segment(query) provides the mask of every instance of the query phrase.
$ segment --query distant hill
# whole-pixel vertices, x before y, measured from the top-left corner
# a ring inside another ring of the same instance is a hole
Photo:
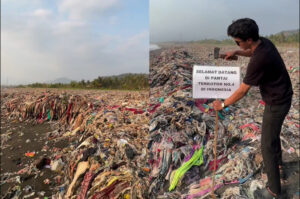
[[[291,45],[299,44],[299,29],[295,29],[297,30],[287,30],[279,32],[279,33],[267,35],[261,35],[264,37],[268,38],[273,42],[276,44],[293,44]],[[186,43],[210,44],[218,45],[221,44],[226,44],[235,45],[235,44],[232,38],[228,38],[230,39],[219,40],[215,39],[206,39],[195,41],[191,41]],[[164,46],[166,44],[168,44],[168,42],[164,42],[166,43],[158,43],[162,46]],[[180,42],[175,42],[174,41],[173,44],[180,44]],[[181,42],[181,43],[185,43],[183,42]],[[172,44],[172,42],[170,43],[171,44]]]
[[[299,29],[297,30],[292,30],[282,31],[274,35],[281,34],[282,34],[287,37],[288,36],[289,36],[299,33]]]
[[[99,76],[102,78],[115,78],[120,79],[130,76],[140,76],[138,75],[145,76],[146,78],[147,74],[141,73],[122,73],[124,74],[117,75],[103,76]]]
[[[58,84],[59,83],[64,84],[68,84],[73,80],[64,77],[58,78],[52,81],[45,82],[48,84]]]
[[[268,38],[273,42],[276,44],[299,44],[299,28],[298,30],[294,30],[282,31],[276,34],[272,34],[268,36],[265,36]]]

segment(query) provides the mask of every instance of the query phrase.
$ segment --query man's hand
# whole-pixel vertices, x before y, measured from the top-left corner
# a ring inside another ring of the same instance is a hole
[[[233,104],[245,96],[251,87],[252,86],[245,84],[243,81],[242,83],[238,89],[228,98],[224,101],[224,103],[225,107],[226,107]],[[220,100],[216,100],[213,102],[213,106],[216,111],[222,110],[222,102]]]
[[[222,102],[220,100],[216,100],[213,102],[213,106],[216,111],[219,111],[223,109],[222,106]]]
[[[233,56],[237,55],[236,54],[236,51],[228,51],[230,52],[226,52],[226,54],[225,59],[228,60]]]

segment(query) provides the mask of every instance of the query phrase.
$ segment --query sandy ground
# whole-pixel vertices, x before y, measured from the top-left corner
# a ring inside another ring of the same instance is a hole
[[[1,150],[1,174],[17,172],[24,168],[32,162],[43,156],[49,157],[50,151],[42,151],[42,149],[47,141],[48,141],[47,145],[51,148],[63,148],[69,143],[66,141],[62,141],[55,143],[48,140],[46,133],[52,131],[51,127],[49,123],[39,124],[12,122],[8,122],[5,118],[1,118],[1,132],[11,132],[11,139],[6,143],[7,147]],[[19,184],[22,190],[29,185],[35,193],[39,194],[43,194],[48,197],[52,195],[52,188],[58,185],[56,183],[53,179],[57,175],[49,169],[43,168],[41,174],[37,176],[28,174],[18,174],[22,183],[21,184],[11,183],[6,183],[1,186],[1,198],[3,198],[9,189]],[[34,157],[26,157],[25,154],[27,152],[34,152],[36,153]],[[43,181],[47,179],[51,180],[49,184],[45,184]],[[22,191],[21,197],[25,196],[27,191]]]

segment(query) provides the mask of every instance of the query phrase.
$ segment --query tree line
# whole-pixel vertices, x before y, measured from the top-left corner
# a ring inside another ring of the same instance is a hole
[[[125,75],[113,76],[103,77],[99,77],[91,81],[90,80],[72,81],[68,84],[56,83],[35,83],[27,85],[28,86],[27,87],[36,88],[70,88],[91,89],[104,89],[133,90],[141,90],[148,89],[149,87],[149,79],[147,74],[123,74]],[[26,87],[27,86],[22,85],[18,86],[21,87]]]
[[[278,44],[282,44],[286,43],[288,44],[295,43],[299,43],[299,31],[296,32],[292,34],[287,34],[283,32],[276,34],[272,34],[266,37],[269,38],[273,43]]]
[[[275,44],[299,44],[299,30],[291,32],[282,32],[280,33],[263,36],[264,37],[269,39]],[[191,41],[190,43],[209,44],[216,44],[214,45],[222,44],[235,45],[235,42],[231,39],[218,40],[214,39],[202,39],[204,40],[196,41]]]

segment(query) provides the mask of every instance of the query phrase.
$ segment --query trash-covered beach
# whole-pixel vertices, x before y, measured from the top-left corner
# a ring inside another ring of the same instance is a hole
[[[210,198],[213,170],[214,155],[213,150],[216,121],[215,111],[211,108],[213,99],[192,99],[192,65],[233,66],[240,66],[243,78],[249,58],[240,58],[236,61],[228,61],[213,58],[213,45],[204,46],[190,43],[174,45],[159,45],[163,48],[150,52],[150,91],[117,91],[34,89],[2,89],[1,97],[1,198],[89,198],[93,199],[102,198],[134,199],[139,198],[181,198],[185,199],[202,198]],[[261,126],[264,107],[258,88],[251,88],[246,97],[234,105],[218,113],[217,165],[214,190],[218,198],[253,198],[254,191],[265,186],[267,180],[264,174],[260,149]],[[299,198],[299,192],[299,82],[299,49],[286,47],[279,48],[292,80],[294,93],[292,106],[283,126],[281,136],[284,163],[283,167],[287,178],[282,183],[288,198]],[[232,46],[221,46],[221,52],[235,48]]]
[[[239,57],[238,61],[228,61],[221,59],[214,59],[213,50],[215,46],[211,45],[189,44],[180,43],[178,44],[161,44],[162,49],[150,52],[150,104],[155,110],[150,116],[150,141],[148,146],[151,168],[149,193],[151,198],[183,198],[187,199],[198,198],[210,198],[211,191],[214,160],[213,145],[216,122],[215,112],[212,107],[212,99],[192,99],[192,69],[194,64],[200,65],[223,66],[240,66],[242,78],[245,72],[249,58],[243,58]],[[219,198],[253,198],[254,191],[265,186],[267,180],[264,174],[260,149],[261,126],[264,107],[258,88],[251,88],[246,97],[239,102],[218,113],[217,162],[214,191]],[[287,181],[283,182],[283,189],[287,190],[287,198],[299,198],[299,79],[299,48],[278,48],[284,60],[292,80],[294,92],[292,107],[285,121],[282,129],[281,138],[283,152],[284,170],[287,175]],[[221,51],[225,52],[235,48],[232,46],[221,46]]]
[[[28,89],[4,89],[1,94],[1,170],[1,198],[145,198],[149,171],[147,164],[147,152],[146,148],[149,125],[148,114],[148,105],[149,93],[144,91],[128,91],[62,90]]]

